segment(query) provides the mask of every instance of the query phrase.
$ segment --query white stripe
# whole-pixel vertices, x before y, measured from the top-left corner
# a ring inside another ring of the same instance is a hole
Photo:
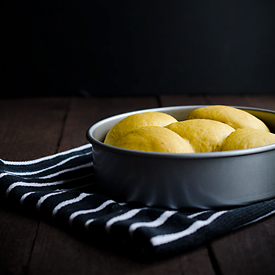
[[[10,185],[8,189],[6,191],[6,196],[8,196],[8,195],[11,191],[13,189],[20,186],[21,187],[45,187],[49,186],[58,185],[63,183],[66,181],[54,181],[56,182],[46,183],[32,183],[20,182],[16,182]]]
[[[194,233],[198,230],[214,221],[216,219],[220,216],[227,212],[228,211],[221,211],[216,213],[211,216],[206,220],[201,221],[197,221],[195,222],[186,229],[182,231],[174,233],[161,235],[156,236],[151,238],[150,241],[153,246],[158,246],[172,242],[184,237],[190,235]]]
[[[12,165],[26,165],[35,164],[41,162],[45,160],[47,160],[55,158],[59,156],[66,155],[76,151],[79,151],[84,150],[93,146],[90,144],[85,144],[85,145],[62,152],[55,154],[43,157],[38,159],[25,161],[10,161],[2,160],[5,164]]]
[[[186,216],[189,218],[193,218],[200,215],[208,212],[212,210],[206,210],[204,211],[199,212]]]
[[[82,200],[86,197],[91,195],[92,194],[85,193],[81,193],[78,197],[64,201],[60,203],[53,209],[52,213],[53,217],[54,217],[59,210],[64,207],[78,202]]]
[[[92,163],[88,163],[86,164],[80,165],[75,167],[62,170],[52,174],[46,175],[48,176],[36,177],[39,179],[46,179],[54,177],[64,173],[78,170],[84,168],[91,167],[92,165]]]
[[[33,191],[31,192],[25,193],[20,199],[20,204],[23,204],[25,199],[30,195],[36,192]]]
[[[49,193],[41,197],[38,201],[36,205],[37,210],[39,210],[43,202],[48,198],[52,196],[60,194],[66,192],[66,190],[59,190],[59,191],[51,193]]]
[[[108,200],[106,201],[99,206],[93,209],[81,210],[75,212],[70,215],[69,220],[69,224],[71,225],[73,221],[77,216],[82,215],[83,215],[96,212],[100,211],[106,207],[110,204],[115,203],[113,200]]]
[[[6,196],[8,196],[8,195],[11,191],[13,189],[20,186],[21,187],[46,187],[51,186],[58,185],[66,183],[80,179],[87,177],[88,177],[93,174],[91,174],[80,177],[74,178],[67,180],[56,181],[47,183],[37,183],[33,182],[33,183],[20,182],[16,182],[10,185],[8,189],[6,191]]]
[[[89,153],[86,153],[82,155],[76,155],[69,158],[65,159],[58,163],[54,165],[46,167],[46,168],[39,170],[35,171],[23,172],[9,172],[14,175],[19,175],[23,176],[28,175],[34,175],[48,170],[52,169],[56,167],[58,167],[72,160],[73,159],[83,156],[88,155],[93,153],[91,152],[87,152]]]
[[[127,212],[122,214],[122,215],[117,216],[109,220],[106,224],[105,228],[107,232],[110,232],[110,229],[113,224],[117,222],[122,221],[129,219],[133,217],[137,214],[142,210],[146,208],[141,208],[139,209],[133,209]]]
[[[93,166],[92,165],[92,162],[85,164],[70,168],[58,171],[58,172],[44,176],[40,177],[36,177],[36,179],[46,179],[51,178],[58,175],[68,172],[73,171],[84,168]],[[15,175],[20,176],[33,175],[44,171],[53,168],[53,166],[42,170],[29,172],[7,172],[0,174],[0,178],[1,178],[8,175],[14,176]]]
[[[95,219],[90,219],[86,221],[84,226],[85,226],[86,231],[87,230],[89,226]]]
[[[156,220],[148,222],[140,222],[134,223],[129,227],[129,231],[130,235],[133,235],[134,231],[138,228],[143,227],[156,227],[160,226],[166,222],[168,218],[178,212],[176,211],[166,211],[160,215]]]

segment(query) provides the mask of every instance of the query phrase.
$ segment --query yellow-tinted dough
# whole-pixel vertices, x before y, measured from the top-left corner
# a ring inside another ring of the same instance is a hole
[[[243,149],[267,145],[275,142],[275,135],[270,133],[268,128],[261,120],[245,111],[232,107],[217,105],[203,107],[195,110],[190,113],[185,121],[178,121],[170,115],[158,112],[149,112],[139,113],[126,117],[115,125],[108,132],[104,142],[107,144],[123,148],[135,150],[158,152],[182,153],[209,152]]]
[[[114,145],[116,141],[130,131],[147,126],[165,126],[169,124],[177,121],[175,118],[167,114],[158,112],[143,112],[145,113],[140,113],[128,116],[113,126],[107,134],[106,139],[105,137],[104,143],[111,145]]]
[[[219,151],[222,144],[229,134],[234,131],[234,128],[226,124],[217,121],[205,119],[193,119],[189,120],[177,122],[167,125],[166,128],[170,129],[189,141],[195,152],[208,152]]]
[[[253,129],[237,129],[237,130],[231,133],[225,140],[221,148],[221,151],[224,151],[235,150],[253,148],[267,145],[275,143],[275,134],[269,133],[265,131]]]
[[[269,132],[269,130],[265,124],[261,120],[247,112],[239,109],[227,106],[217,105],[210,106],[199,108],[193,111],[188,115],[187,119],[209,119],[219,121],[225,123],[229,125],[235,129],[244,128],[249,128],[263,130]]]
[[[115,142],[114,146],[127,149],[135,150],[156,152],[177,153],[192,153],[194,152],[188,141],[182,138],[174,132],[166,128],[158,126],[146,126],[148,127],[139,128],[131,131],[119,139]]]

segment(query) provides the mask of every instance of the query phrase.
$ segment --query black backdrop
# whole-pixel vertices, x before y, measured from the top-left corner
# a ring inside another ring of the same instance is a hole
[[[198,94],[206,94],[275,93],[275,0],[212,0],[105,0],[91,1],[32,1],[37,3],[7,1],[1,6],[2,29],[2,44],[5,48],[2,52],[2,67],[1,96],[46,95],[113,95]]]

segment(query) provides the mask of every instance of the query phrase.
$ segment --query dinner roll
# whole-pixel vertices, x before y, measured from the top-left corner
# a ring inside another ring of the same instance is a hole
[[[178,153],[193,153],[194,151],[187,140],[184,139],[174,132],[166,128],[159,126],[148,126],[141,128],[135,129],[129,132],[123,136],[115,142],[114,146],[122,148],[134,150],[155,152]]]
[[[226,124],[217,121],[205,119],[194,119],[190,120],[176,122],[168,125],[165,127],[179,134],[183,138],[188,140],[193,148],[195,152],[208,152],[219,151],[222,144],[229,134],[234,131],[234,128]]]
[[[110,145],[114,145],[116,141],[126,134],[127,133],[135,129],[141,128],[147,126],[165,126],[169,124],[177,121],[175,118],[167,114],[159,112],[145,112],[143,113],[139,113],[132,115],[129,116],[123,119],[116,124],[110,129],[105,138],[104,143]]]
[[[275,134],[269,133],[265,131],[261,130],[251,129],[237,129],[237,130],[231,133],[225,140],[221,148],[222,151],[236,150],[243,149],[253,148],[267,145],[275,143]]]
[[[229,125],[235,129],[239,129],[248,128],[263,130],[269,132],[268,127],[259,119],[251,114],[247,112],[233,107],[218,105],[209,106],[200,108],[193,111],[188,115],[187,119],[209,119],[219,121],[225,123]]]

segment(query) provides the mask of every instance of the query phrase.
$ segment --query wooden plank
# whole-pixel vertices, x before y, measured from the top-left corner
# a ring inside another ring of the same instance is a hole
[[[26,274],[31,253],[32,253],[32,248],[36,237],[36,233],[38,225],[38,221],[22,214],[18,213],[11,208],[13,207],[8,207],[1,202],[0,205],[0,274]]]
[[[239,106],[243,106],[259,108],[264,108],[272,110],[275,110],[275,95],[240,95],[242,96],[234,95],[206,95],[204,96],[160,96],[160,99],[162,106],[197,105],[211,104],[215,104]]]
[[[223,274],[275,274],[275,265],[273,264],[275,260],[275,217],[274,216],[239,230],[225,237],[213,242],[211,246],[219,267]],[[275,110],[275,96],[263,96],[246,96],[235,99],[231,97],[222,99],[220,98],[214,98],[210,97],[213,104],[221,102],[224,104],[234,104],[244,106],[271,109]]]
[[[178,106],[183,105],[181,106],[192,105],[205,105],[212,104],[219,105],[217,104],[224,105],[236,105],[236,106],[240,105],[240,106],[249,104],[248,98],[246,96],[228,95],[194,95],[192,96],[160,96],[160,99],[162,106]]]
[[[119,249],[108,249],[105,244],[98,246],[80,241],[63,231],[53,227],[47,223],[40,227],[29,270],[30,274],[76,274],[80,275],[89,274],[128,274],[161,275],[168,274],[215,275],[210,265],[208,254],[206,250],[200,248],[192,252],[170,258],[165,260],[150,262],[138,261],[122,253]]]
[[[251,95],[235,96],[226,95],[222,96],[206,96],[206,97],[210,104],[220,104],[231,105],[242,106],[260,108],[264,108],[268,109],[275,110],[275,95]]]
[[[264,108],[268,109],[275,110],[275,95],[235,95],[194,95],[192,96],[160,96],[160,99],[162,106],[196,105],[213,104],[229,105],[240,106],[254,107],[259,108]]]
[[[258,108],[263,108],[273,110],[275,110],[275,95],[258,95],[256,96],[246,96],[247,102],[248,100],[249,106],[250,106]]]
[[[239,230],[222,238],[213,242],[209,247],[214,262],[215,262],[217,273],[221,272],[221,274],[275,274],[275,265],[273,264],[275,260],[275,223],[275,217],[274,216]],[[190,104],[196,104],[196,102],[202,102],[202,104],[215,104],[234,105],[256,107],[260,108],[275,109],[274,103],[275,96],[216,96],[194,97],[189,101],[182,97],[169,97],[167,101],[164,97],[161,98],[163,106],[174,104],[179,105],[187,103]]]
[[[1,206],[0,211],[0,273],[21,274],[75,274],[78,270],[80,275],[89,272],[97,274],[127,274],[131,273],[148,274],[170,274],[213,274],[207,250],[203,247],[192,252],[183,254],[167,260],[148,264],[137,262],[125,257],[80,241],[63,231],[48,224],[40,223],[37,237],[36,237],[37,221],[19,214],[14,213]],[[157,107],[156,98],[141,98],[137,99],[117,98],[78,99],[74,98],[71,102],[64,131],[62,129],[68,104],[68,99],[46,99],[44,103],[37,99],[31,99],[30,102],[13,100],[0,101],[0,135],[3,142],[0,147],[0,157],[8,159],[28,159],[56,152],[59,142],[53,138],[63,133],[58,151],[60,151],[86,143],[86,138],[84,133],[89,126],[101,118],[118,113],[137,109]],[[274,216],[256,224],[237,231],[214,242],[212,246],[213,254],[223,274],[257,274],[253,271],[261,271],[260,274],[274,274],[272,253],[274,249]],[[206,96],[204,97],[184,97],[180,100],[176,97],[171,97],[166,100],[162,96],[160,101],[163,106],[176,105],[203,104],[221,104],[253,106],[272,109],[275,97],[230,97],[218,97]],[[35,237],[36,241],[33,250],[30,268],[28,264]],[[33,138],[38,133],[41,139]],[[233,259],[234,266],[229,260]],[[251,268],[248,264],[253,261]],[[49,131],[45,135],[45,128]],[[14,230],[8,230],[13,226]]]
[[[207,249],[204,247],[189,253],[185,253],[169,259],[152,263],[143,263],[134,260],[126,255],[122,255],[114,251],[90,245],[75,238],[65,232],[45,223],[41,223],[38,232],[30,265],[30,274],[89,274],[152,274],[214,274],[208,254]],[[83,144],[86,141],[84,135],[86,130],[91,124],[100,119],[111,115],[127,111],[158,106],[156,98],[125,98],[97,98],[83,99],[75,98],[71,103],[70,111],[67,117],[66,124],[61,142],[60,150]]]
[[[68,99],[59,99],[53,98],[51,99],[18,99],[0,100],[0,136],[1,140],[0,149],[0,157],[7,160],[27,160],[54,153],[57,151],[57,147],[64,122],[64,118],[67,110]],[[28,266],[36,236],[39,220],[19,212],[10,205],[6,205],[4,201],[0,201],[0,274],[27,274]]]
[[[49,98],[45,99],[37,98],[31,99],[10,99],[0,101],[0,136],[1,140],[0,153],[0,157],[7,160],[26,160],[40,157],[49,154],[56,153],[57,148],[68,106],[69,100],[64,98]]]
[[[61,142],[60,146],[59,151],[61,151],[87,143],[86,136],[86,132],[91,125],[98,121],[107,117],[121,113],[143,109],[152,108],[157,106],[157,101],[155,97],[96,97],[94,98],[73,98],[70,105],[70,111],[67,118]]]
[[[240,274],[257,274],[266,275],[275,274],[275,217],[274,215],[256,224],[248,226],[220,239],[213,242],[212,244],[213,250],[216,256],[218,264],[223,275]]]
[[[217,96],[207,95],[206,98],[208,104],[221,105],[241,106],[248,106],[248,102],[246,97],[245,96],[229,95],[225,95]]]
[[[201,105],[208,104],[205,96],[160,96],[160,100],[161,104],[163,107],[170,106],[178,106],[195,105]]]

